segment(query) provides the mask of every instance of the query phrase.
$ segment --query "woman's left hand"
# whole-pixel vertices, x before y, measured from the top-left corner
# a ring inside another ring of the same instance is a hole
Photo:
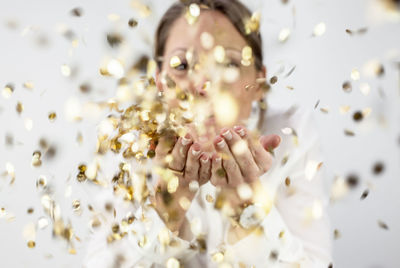
[[[253,139],[248,131],[243,127],[239,126],[232,129],[222,129],[221,134],[214,139],[214,145],[218,154],[214,154],[212,158],[211,178],[210,180],[213,185],[222,187],[235,188],[243,183],[253,184],[258,181],[259,177],[268,171],[272,163],[273,158],[270,151],[276,148],[281,143],[281,138],[277,135],[261,136],[258,141]]]

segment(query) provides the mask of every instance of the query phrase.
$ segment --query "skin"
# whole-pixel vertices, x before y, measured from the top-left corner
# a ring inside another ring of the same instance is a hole
[[[156,74],[156,83],[160,91],[168,91],[161,82],[162,75],[167,74],[179,87],[188,91],[197,98],[210,103],[212,92],[204,91],[204,83],[210,80],[212,68],[207,64],[212,56],[212,49],[206,49],[202,46],[201,34],[205,32],[210,33],[214,38],[214,46],[219,45],[225,48],[229,64],[233,62],[239,71],[239,79],[223,86],[229,87],[229,92],[239,105],[238,116],[233,124],[225,125],[218,123],[212,115],[205,121],[207,132],[200,134],[191,126],[187,126],[188,132],[185,137],[180,137],[174,142],[161,139],[156,149],[156,159],[161,162],[168,153],[172,153],[172,161],[167,165],[171,169],[185,172],[179,175],[179,187],[173,195],[172,201],[167,205],[163,202],[162,193],[157,193],[154,200],[157,204],[156,209],[167,225],[173,231],[186,230],[185,211],[179,204],[180,198],[185,197],[190,200],[194,199],[195,193],[189,191],[188,184],[195,179],[201,186],[209,181],[227,193],[231,200],[232,207],[238,207],[241,202],[236,193],[236,188],[243,183],[247,183],[252,187],[256,187],[259,182],[259,177],[268,171],[272,162],[272,157],[268,150],[276,148],[281,140],[279,136],[274,135],[255,137],[243,127],[244,122],[250,115],[252,102],[262,99],[263,93],[255,80],[266,77],[265,66],[262,71],[255,68],[254,63],[249,66],[240,65],[242,49],[247,45],[245,40],[235,28],[228,18],[221,13],[214,11],[202,11],[195,25],[189,25],[185,18],[181,17],[176,20],[170,31],[165,48],[164,59],[162,67]],[[179,57],[182,62],[186,61],[185,55],[188,50],[193,51],[194,58],[201,63],[198,69],[190,71],[188,66],[184,64],[176,68],[170,67],[170,59],[175,56]],[[236,241],[249,232],[240,228],[234,229],[232,241]],[[238,144],[246,144],[241,151],[235,149]],[[158,189],[165,189],[166,185],[160,180]],[[180,237],[191,239],[185,233],[179,232]],[[171,106],[175,105],[172,101]]]

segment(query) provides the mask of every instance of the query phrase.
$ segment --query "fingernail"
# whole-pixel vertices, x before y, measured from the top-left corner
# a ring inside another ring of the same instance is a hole
[[[200,159],[203,164],[204,164],[208,163],[209,159],[209,157],[205,155],[202,155]]]
[[[196,142],[193,146],[192,150],[192,154],[195,156],[198,156],[199,155],[201,151],[200,152],[200,147]]]
[[[221,139],[221,141],[217,143],[217,145],[220,149],[224,148],[225,144],[225,143],[224,139]]]
[[[235,126],[234,129],[241,137],[245,136],[245,131],[242,127],[238,126]]]
[[[181,142],[183,146],[185,146],[191,143],[191,139],[187,139],[186,137],[182,137]]]
[[[222,132],[222,136],[224,136],[227,140],[231,140],[232,138],[232,134],[229,129],[223,133]]]
[[[281,143],[282,139],[279,135],[278,138],[278,140],[277,144],[279,145]]]

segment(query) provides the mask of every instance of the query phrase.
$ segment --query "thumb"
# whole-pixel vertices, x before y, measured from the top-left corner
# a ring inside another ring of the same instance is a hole
[[[261,136],[259,140],[264,149],[271,153],[272,151],[278,147],[281,142],[281,137],[277,135],[273,134],[269,135]]]

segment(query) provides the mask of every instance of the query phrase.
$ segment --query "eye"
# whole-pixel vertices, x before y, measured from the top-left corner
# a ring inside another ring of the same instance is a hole
[[[226,63],[225,66],[225,67],[232,68],[239,68],[240,66],[237,62],[233,61],[230,61]]]
[[[240,64],[234,60],[229,60],[225,62],[222,65],[222,67],[227,68],[240,68]]]
[[[188,68],[188,64],[185,62],[180,62],[182,63],[173,68],[176,70],[179,71],[186,71]]]

